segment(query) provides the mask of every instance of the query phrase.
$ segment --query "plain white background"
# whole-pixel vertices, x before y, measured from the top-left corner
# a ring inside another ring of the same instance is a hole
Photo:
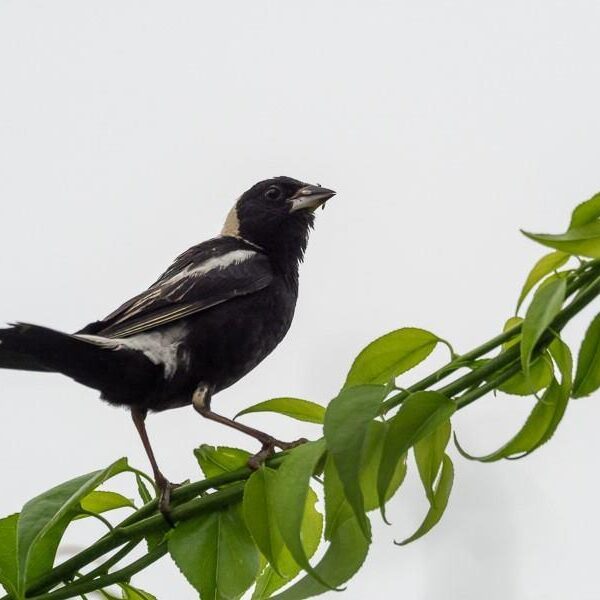
[[[557,232],[566,226],[571,208],[600,189],[599,3],[591,1],[418,2],[350,1],[110,2],[1,0],[0,15],[0,319],[31,321],[71,331],[105,314],[149,284],[181,250],[216,233],[235,198],[258,179],[284,174],[337,189],[339,195],[320,213],[301,275],[301,293],[293,329],[275,353],[243,381],[216,397],[214,406],[229,415],[258,400],[291,394],[325,403],[336,394],[354,355],[373,337],[405,325],[427,327],[465,351],[495,334],[512,311],[524,276],[544,250],[519,235],[518,228]],[[599,397],[573,402],[554,440],[527,460],[482,466],[456,457],[456,486],[445,519],[428,537],[403,549],[391,543],[411,533],[427,510],[414,472],[390,508],[393,527],[383,526],[375,514],[375,540],[367,562],[344,595],[345,599],[402,597],[417,600],[548,600],[597,598]],[[145,458],[127,414],[100,403],[97,394],[58,376],[2,372],[0,376],[1,515],[18,510],[25,500],[59,482],[104,466],[123,454],[145,469]],[[198,419],[189,408],[149,418],[149,428],[166,473],[175,481],[199,475],[191,450],[201,443],[253,446],[241,436]],[[531,400],[498,396],[484,399],[457,416],[454,425],[465,446],[474,452],[493,450],[518,428],[531,405]],[[163,600],[197,597],[167,558],[134,581]],[[288,437],[319,432],[277,417],[254,417],[247,420]],[[594,313],[593,307],[566,332],[575,344]],[[427,366],[401,380],[405,383],[446,360],[441,349]],[[72,549],[85,542],[84,532],[69,541]]]

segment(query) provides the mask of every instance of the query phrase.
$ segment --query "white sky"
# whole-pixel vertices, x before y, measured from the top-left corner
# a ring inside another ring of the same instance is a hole
[[[148,285],[181,250],[216,233],[235,197],[257,180],[282,173],[337,189],[339,195],[320,213],[301,275],[301,294],[293,329],[274,354],[240,383],[217,396],[213,405],[230,416],[246,405],[274,396],[293,395],[325,403],[336,393],[355,354],[372,338],[406,324],[429,328],[465,351],[495,334],[512,311],[524,276],[543,250],[521,236],[517,228],[555,232],[565,227],[571,208],[600,189],[598,141],[600,137],[600,5],[592,1],[417,2],[351,1],[120,2],[3,0],[0,4],[0,319],[31,321],[71,331],[106,313]],[[552,443],[527,460],[485,466],[456,458],[456,484],[446,516],[433,533],[411,546],[396,549],[391,542],[412,532],[426,511],[425,499],[414,474],[390,507],[391,529],[374,516],[375,542],[367,562],[343,597],[349,600],[396,597],[419,600],[592,600],[597,598],[598,481],[597,474],[599,398],[574,402]],[[145,458],[127,414],[98,402],[96,393],[57,376],[0,372],[2,487],[0,515],[17,510],[25,500],[59,482],[103,466],[124,455],[146,469]],[[175,481],[199,476],[191,451],[200,442],[253,446],[236,434],[198,419],[189,408],[149,419],[149,428],[165,472]],[[471,451],[495,450],[519,426],[532,402],[499,396],[479,402],[454,419],[461,441]],[[196,598],[168,558],[135,581],[164,600]],[[257,416],[247,421],[289,437],[317,431],[281,419]],[[567,334],[576,341],[594,313],[591,308]],[[426,371],[444,359],[441,349]]]

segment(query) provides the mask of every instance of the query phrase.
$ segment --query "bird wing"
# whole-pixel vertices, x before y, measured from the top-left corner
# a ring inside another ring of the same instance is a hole
[[[234,238],[216,238],[192,248],[178,257],[170,268],[146,291],[131,299],[101,321],[85,328],[79,333],[91,333],[112,338],[129,336],[153,329],[194,314],[237,297],[254,293],[268,286],[273,279],[271,264],[267,256],[254,247]]]

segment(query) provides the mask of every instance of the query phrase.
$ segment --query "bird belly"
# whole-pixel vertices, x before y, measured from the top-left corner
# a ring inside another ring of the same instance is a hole
[[[216,393],[232,385],[253,369],[273,351],[286,334],[292,321],[295,305],[295,296],[284,289],[261,291],[249,297],[241,297],[193,317],[185,322],[187,330],[185,341],[179,345],[179,353],[186,356],[185,364],[180,363],[171,380],[165,383],[165,394],[160,398],[156,397],[156,405],[151,408],[156,411],[188,405],[194,391],[199,384],[208,384]]]

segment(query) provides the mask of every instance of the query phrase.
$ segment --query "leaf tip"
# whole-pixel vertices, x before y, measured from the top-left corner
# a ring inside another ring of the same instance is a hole
[[[382,520],[386,525],[391,526],[392,524],[388,519],[386,513],[385,505],[385,501],[383,501],[380,506],[380,513]]]
[[[466,452],[460,444],[458,440],[456,432],[453,432],[453,440],[456,448],[460,455],[469,460],[480,460],[476,457]]]

